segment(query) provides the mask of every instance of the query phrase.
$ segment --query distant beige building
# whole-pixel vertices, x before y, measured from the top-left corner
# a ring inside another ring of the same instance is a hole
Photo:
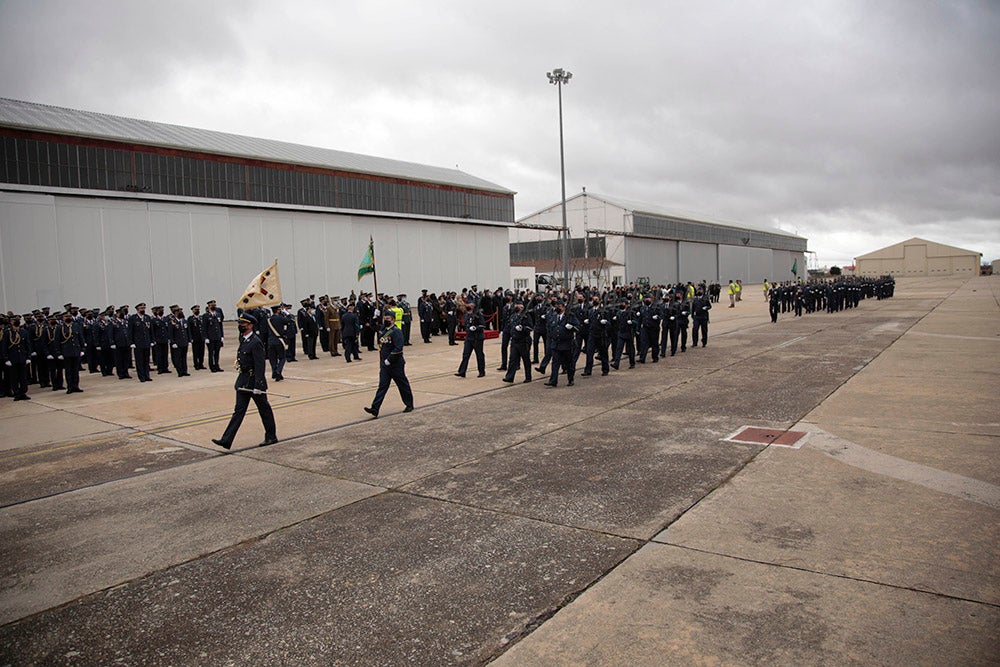
[[[857,276],[876,276],[888,274],[899,277],[978,276],[982,254],[980,253],[917,238],[913,238],[858,257],[855,262]]]

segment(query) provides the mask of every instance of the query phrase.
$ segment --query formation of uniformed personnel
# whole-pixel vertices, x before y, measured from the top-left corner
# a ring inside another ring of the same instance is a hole
[[[380,354],[380,364],[379,385],[370,407],[363,408],[373,419],[377,419],[383,402],[391,382],[395,383],[404,404],[404,412],[411,412],[414,408],[414,400],[411,388],[405,373],[405,360],[403,354],[404,341],[402,333],[397,326],[394,314],[387,312],[383,314],[382,328],[378,334],[378,339]]]
[[[834,313],[859,307],[861,300],[868,298],[882,299],[891,297],[894,291],[895,282],[892,276],[888,275],[877,278],[849,276],[842,276],[828,280],[816,278],[805,281],[799,280],[770,284],[767,294],[769,312],[772,323],[776,323],[779,314],[791,312],[797,317],[818,312]]]
[[[226,449],[230,449],[244,418],[251,399],[256,404],[265,432],[265,438],[258,446],[267,446],[277,442],[276,427],[273,411],[267,397],[267,382],[265,376],[265,358],[264,345],[259,336],[254,332],[254,328],[258,323],[252,315],[244,313],[237,321],[240,339],[236,362],[237,376],[234,386],[236,393],[236,402],[233,415],[223,435],[218,439],[212,439],[213,443]]]

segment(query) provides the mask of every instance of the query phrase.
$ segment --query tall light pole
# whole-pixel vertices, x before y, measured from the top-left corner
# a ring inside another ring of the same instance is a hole
[[[562,192],[562,256],[564,280],[564,288],[568,291],[570,287],[569,260],[569,232],[567,220],[566,201],[565,167],[564,154],[562,102],[561,89],[563,84],[568,84],[573,74],[560,68],[547,73],[548,80],[552,84],[557,85],[559,105],[559,127],[560,149],[561,182]]]

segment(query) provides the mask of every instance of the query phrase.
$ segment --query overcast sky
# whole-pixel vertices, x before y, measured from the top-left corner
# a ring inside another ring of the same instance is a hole
[[[588,191],[652,203],[683,214],[776,227],[805,236],[820,265],[849,264],[860,254],[916,236],[985,253],[984,260],[1000,258],[1000,1],[911,0],[578,2],[377,1],[214,0],[155,2],[143,0],[0,0],[0,96],[462,169],[516,191],[517,218],[560,200],[557,92],[545,72],[560,66],[574,74],[563,90],[567,194]]]

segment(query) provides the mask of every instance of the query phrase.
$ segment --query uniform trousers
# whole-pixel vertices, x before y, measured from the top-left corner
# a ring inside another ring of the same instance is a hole
[[[222,345],[222,341],[214,341],[210,340],[207,345],[208,357],[208,365],[211,371],[217,371],[221,370],[220,363],[220,354]]]
[[[377,415],[388,390],[391,382],[395,383],[405,406],[412,408],[414,403],[412,391],[405,373],[405,360],[392,361],[387,367],[384,361],[380,362],[380,368],[379,385],[371,406],[372,411]]]
[[[140,381],[150,381],[150,347],[136,347],[134,350],[134,358],[135,368],[137,376]]]
[[[511,342],[506,374],[505,378],[512,382],[518,369],[523,364],[525,375],[525,381],[531,381],[530,344],[530,340],[526,338],[519,341],[515,340]]]
[[[273,412],[266,394],[255,394],[251,392],[237,390],[236,395],[236,402],[233,415],[222,437],[223,441],[229,443],[233,442],[245,416],[251,399],[255,403],[262,421],[267,439],[276,439],[276,427]]]
[[[195,370],[201,370],[205,368],[205,353],[206,347],[203,339],[199,338],[194,338],[191,342],[191,346],[193,365]]]
[[[485,374],[485,363],[484,344],[483,340],[476,340],[475,336],[467,334],[464,346],[462,360],[458,370],[458,374],[465,374],[467,370],[471,356],[474,352],[476,357],[478,370],[479,374]]]
[[[708,327],[709,321],[696,319],[693,321],[692,336],[692,343],[694,347],[697,347],[699,340],[699,331],[703,347],[707,345],[708,335]]]

